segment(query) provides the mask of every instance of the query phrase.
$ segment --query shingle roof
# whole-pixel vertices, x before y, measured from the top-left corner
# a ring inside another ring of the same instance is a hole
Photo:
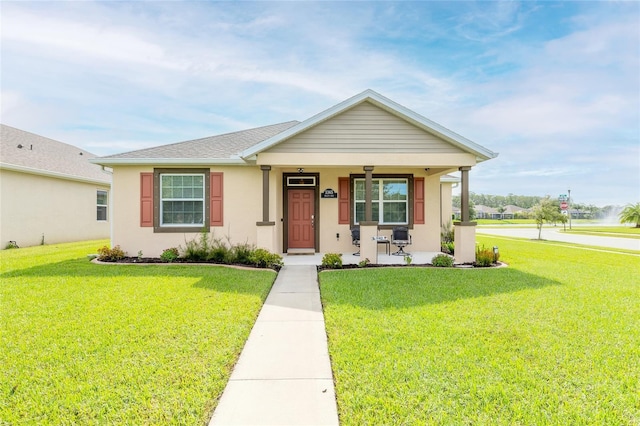
[[[71,145],[21,130],[0,123],[0,166],[3,168],[39,174],[46,174],[63,178],[86,180],[111,184],[111,175],[102,170],[100,166],[90,163],[89,160],[96,157],[94,154]]]
[[[99,158],[100,164],[116,163],[120,160],[170,159],[174,160],[181,159],[207,159],[228,160],[237,157],[240,152],[289,128],[299,123],[297,120],[288,122],[265,126],[242,131],[213,136],[133,151]]]

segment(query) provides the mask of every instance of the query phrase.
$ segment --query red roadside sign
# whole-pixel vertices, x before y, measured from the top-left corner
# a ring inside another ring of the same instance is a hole
[[[567,202],[562,202],[560,206],[562,210],[567,210],[568,206]]]

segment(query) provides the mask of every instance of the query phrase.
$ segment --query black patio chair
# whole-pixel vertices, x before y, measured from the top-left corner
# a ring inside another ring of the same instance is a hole
[[[405,256],[411,254],[404,251],[404,247],[412,244],[411,236],[407,227],[401,226],[399,227],[394,227],[392,230],[392,235],[391,244],[397,246],[399,250],[392,255],[401,256]]]
[[[352,254],[359,256],[360,254],[360,229],[358,226],[351,228],[351,232],[352,244],[358,248],[357,252]]]

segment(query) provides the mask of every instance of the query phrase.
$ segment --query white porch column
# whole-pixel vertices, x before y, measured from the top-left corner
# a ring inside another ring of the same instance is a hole
[[[475,243],[476,228],[477,222],[470,222],[469,199],[469,181],[468,174],[471,168],[470,166],[460,167],[461,175],[461,221],[454,223],[455,255],[455,259],[456,263],[470,263],[475,262],[475,252],[476,248]]]

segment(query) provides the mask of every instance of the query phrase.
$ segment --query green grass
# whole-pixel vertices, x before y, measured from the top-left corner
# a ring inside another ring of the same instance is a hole
[[[94,265],[87,260],[86,254],[95,252],[105,241],[93,241],[0,251],[1,272],[0,299],[1,304],[0,367],[0,424],[203,424],[208,420],[225,386],[232,369],[275,277],[274,271],[255,271],[187,265]]]
[[[580,227],[572,226],[571,230],[567,229],[562,232],[577,234],[592,235],[611,236],[627,238],[640,239],[640,228],[628,226],[616,226]]]
[[[374,424],[640,424],[640,258],[637,254],[605,253],[567,246],[559,247],[541,241],[495,240],[489,236],[481,236],[479,242],[488,246],[499,245],[502,259],[510,264],[508,268],[476,270],[398,268],[379,268],[324,272],[319,275],[341,423],[345,425]]]

